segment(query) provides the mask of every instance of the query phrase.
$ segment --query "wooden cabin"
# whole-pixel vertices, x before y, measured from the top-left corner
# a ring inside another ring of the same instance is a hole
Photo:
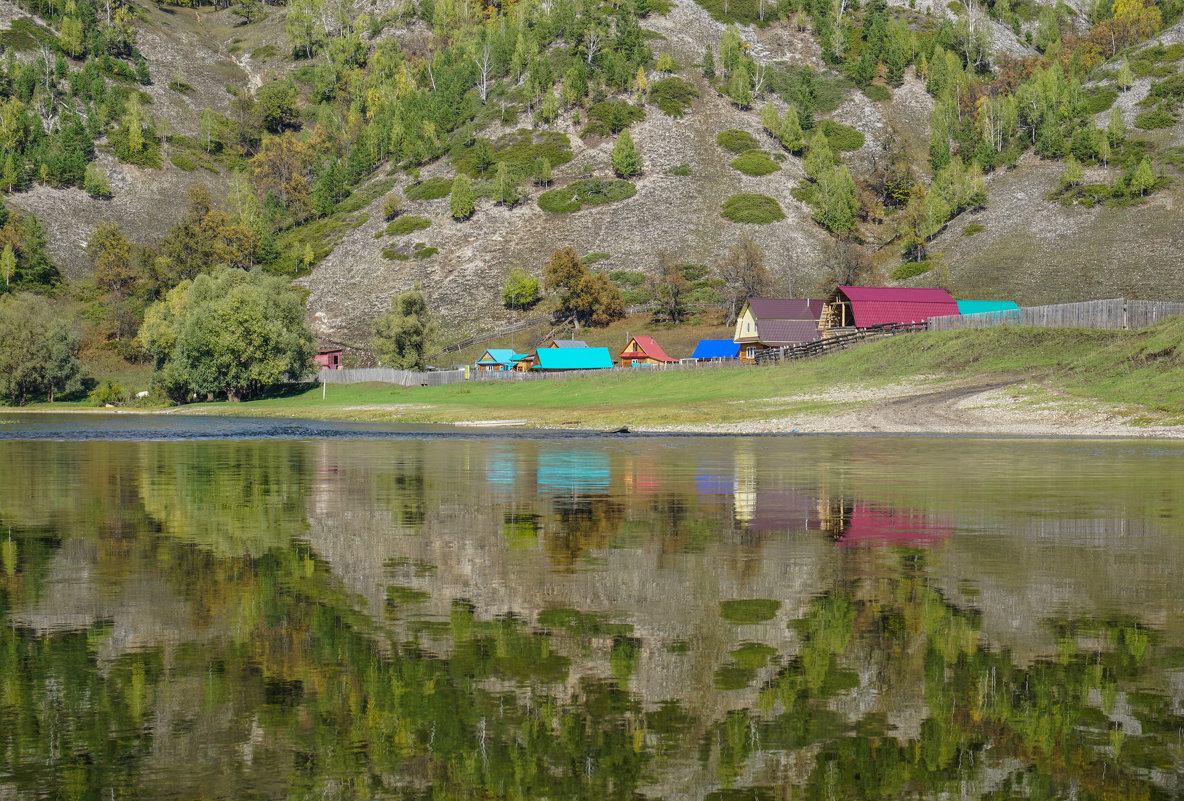
[[[737,319],[733,340],[740,348],[740,358],[745,361],[753,361],[760,350],[807,343],[819,339],[819,322],[825,302],[819,299],[773,298],[749,298],[745,303]]]
[[[314,362],[320,369],[337,370],[343,369],[343,350],[339,348],[320,348],[314,358]]]
[[[864,328],[893,323],[923,323],[931,317],[959,314],[957,303],[946,290],[937,288],[885,287],[867,287],[839,286],[826,302],[821,318],[820,327],[823,331],[844,328]]]
[[[656,365],[675,363],[678,361],[667,355],[653,337],[645,336],[632,336],[627,344],[618,357],[621,366]]]
[[[483,371],[504,371],[513,370],[518,362],[527,357],[527,354],[519,354],[510,349],[492,348],[485,351],[475,364],[476,368]]]

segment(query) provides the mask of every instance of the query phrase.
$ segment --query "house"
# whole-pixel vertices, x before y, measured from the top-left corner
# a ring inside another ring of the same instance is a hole
[[[722,359],[734,359],[739,357],[740,345],[732,340],[716,339],[714,340],[701,340],[697,345],[691,359],[702,361],[708,361]]]
[[[576,340],[552,340],[550,344],[546,347],[551,348],[587,348],[588,346],[586,342],[582,340]]]
[[[537,362],[532,369],[547,372],[574,371],[608,369],[613,367],[611,355],[606,347],[585,347],[583,348],[543,348],[536,351]]]
[[[745,303],[737,319],[733,340],[740,348],[740,357],[746,361],[752,361],[760,350],[787,346],[809,342],[819,339],[819,322],[825,302],[821,299],[773,298],[749,298]]]
[[[938,288],[884,287],[867,287],[839,286],[827,301],[822,318],[821,328],[826,329],[855,327],[862,328],[894,323],[919,323],[927,321],[929,317],[959,314],[957,303],[946,290]]]
[[[654,365],[676,363],[676,359],[669,357],[652,337],[639,335],[631,337],[629,341],[618,357],[621,366]]]
[[[527,372],[534,368],[537,363],[537,352],[535,353],[522,355],[522,358],[515,363],[511,369],[515,371],[523,372]]]
[[[1019,307],[1015,302],[1009,301],[974,300],[956,300],[959,315],[1018,311]]]
[[[486,371],[501,371],[512,370],[517,363],[528,355],[516,353],[511,349],[492,348],[486,350],[476,362],[476,369]]]
[[[318,349],[318,351],[314,358],[314,362],[320,369],[339,370],[343,368],[342,358],[343,354],[343,350],[339,348],[335,349],[331,348]]]

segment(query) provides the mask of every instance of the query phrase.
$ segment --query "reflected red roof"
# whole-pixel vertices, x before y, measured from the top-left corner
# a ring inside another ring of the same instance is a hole
[[[870,505],[858,504],[854,509],[845,532],[838,540],[838,544],[845,546],[874,546],[878,545],[901,546],[921,546],[932,545],[953,535],[955,529],[950,523],[917,512]]]
[[[861,328],[888,323],[924,322],[930,317],[959,314],[957,303],[946,290],[938,288],[870,287],[840,286],[837,291],[851,301],[855,325]]]

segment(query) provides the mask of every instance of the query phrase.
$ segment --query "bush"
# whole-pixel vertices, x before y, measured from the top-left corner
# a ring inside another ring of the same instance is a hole
[[[779,170],[780,166],[770,158],[764,150],[750,150],[732,161],[731,166],[742,173],[752,176],[763,176]]]
[[[762,194],[748,193],[739,193],[728,198],[722,205],[721,213],[723,217],[734,222],[741,223],[766,224],[785,219],[785,215],[779,204],[775,199]]]
[[[1117,90],[1113,88],[1104,88],[1087,97],[1086,104],[1086,110],[1089,115],[1097,114],[1109,110],[1117,98],[1118,94]]]
[[[825,120],[820,123],[820,128],[826,136],[830,147],[835,150],[842,151],[850,151],[857,150],[862,147],[865,141],[864,134],[854,128],[829,120]]]
[[[686,114],[693,102],[699,95],[693,84],[678,77],[670,77],[658,81],[652,85],[649,95],[650,102],[666,114],[674,118],[681,118]]]
[[[399,195],[393,193],[385,198],[382,207],[383,218],[388,221],[393,220],[401,214],[403,210],[403,203]]]
[[[111,379],[106,379],[104,383],[97,386],[88,393],[87,398],[92,404],[97,406],[114,405],[122,404],[126,399],[126,395],[118,383],[113,382]]]
[[[517,268],[510,272],[503,287],[502,294],[503,304],[508,308],[519,308],[523,309],[533,307],[540,300],[540,283],[538,278],[521,269]]]
[[[84,181],[84,189],[92,198],[101,199],[109,199],[112,195],[108,180],[104,171],[96,164],[93,162],[87,165]]]
[[[932,265],[928,260],[917,262],[907,262],[902,264],[894,270],[890,277],[894,280],[902,280],[928,272],[932,269]]]
[[[182,81],[172,81],[169,85],[170,89],[179,93],[191,94],[195,92],[194,88],[190,85]]]
[[[625,101],[616,99],[609,99],[594,104],[588,112],[590,121],[580,136],[606,136],[610,134],[617,134],[635,122],[639,122],[645,118],[644,108],[633,105]]]
[[[199,166],[189,153],[179,152],[170,156],[170,162],[179,169],[183,171],[190,172],[196,170]]]
[[[135,165],[144,168],[158,168],[162,167],[160,140],[147,128],[142,130],[142,145],[139,151],[133,151],[129,144],[129,133],[127,129],[121,128],[108,134],[108,141],[118,159],[122,162]]]
[[[718,145],[731,152],[741,154],[750,150],[759,149],[759,143],[749,132],[736,129],[728,129],[718,134],[716,140]]]
[[[862,89],[863,93],[870,99],[877,102],[890,102],[893,98],[893,93],[886,87],[874,83],[868,85]]]
[[[977,223],[971,223],[966,226],[962,232],[962,236],[969,237],[985,230],[985,226]]]
[[[425,217],[413,215],[408,215],[400,217],[389,223],[386,229],[386,234],[390,236],[396,236],[405,235],[416,231],[425,229],[431,226],[431,220]]]
[[[411,200],[432,200],[445,198],[451,193],[452,179],[441,177],[437,177],[414,183],[404,189],[404,195]]]
[[[686,177],[691,175],[692,173],[690,166],[686,163],[682,163],[668,170],[667,174],[674,176]]]
[[[423,243],[418,243],[413,249],[412,257],[421,260],[426,259],[439,252],[438,247],[427,247],[423,246]]]
[[[516,178],[525,178],[532,175],[539,159],[546,159],[552,168],[567,163],[572,159],[570,140],[566,134],[549,131],[535,131],[521,129],[491,142],[481,139],[466,145],[453,147],[449,155],[457,170],[475,177],[480,173],[478,161],[487,159],[486,170],[499,163],[505,163]]]
[[[551,213],[570,213],[578,211],[584,206],[595,206],[627,199],[634,196],[636,192],[635,184],[622,180],[607,181],[599,178],[588,178],[542,194],[538,201],[540,208]]]
[[[1169,112],[1164,109],[1160,108],[1155,110],[1140,113],[1135,118],[1135,126],[1143,129],[1148,130],[1172,127],[1176,123],[1176,118]]]

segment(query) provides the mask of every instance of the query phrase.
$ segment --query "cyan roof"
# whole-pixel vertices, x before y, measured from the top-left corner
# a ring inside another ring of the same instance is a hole
[[[495,363],[502,364],[511,364],[525,358],[527,354],[520,354],[516,353],[511,349],[504,349],[497,348],[486,350],[482,358],[478,360],[478,363],[488,363],[489,360],[485,359],[484,355],[488,355]]]
[[[584,348],[540,348],[537,352],[538,363],[536,369],[551,370],[604,369],[613,367],[611,355],[606,347],[588,347]]]
[[[736,358],[739,354],[739,344],[729,339],[715,339],[711,340],[701,340],[696,347],[692,358],[699,359],[724,358]]]
[[[1007,301],[977,300],[957,300],[958,313],[963,315],[980,313],[1018,310],[1018,306],[1015,302]]]

